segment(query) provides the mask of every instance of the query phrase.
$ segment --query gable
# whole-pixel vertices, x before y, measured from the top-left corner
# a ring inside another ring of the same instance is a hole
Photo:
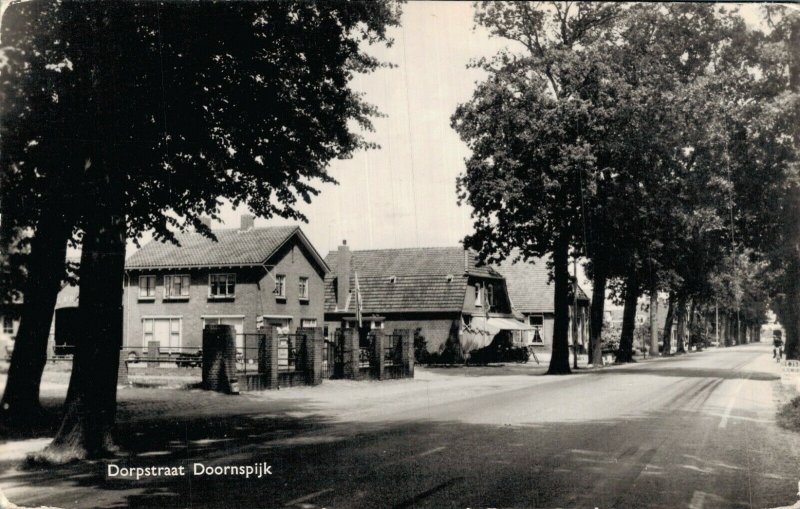
[[[505,277],[509,296],[515,310],[525,313],[554,313],[554,282],[550,282],[550,275],[547,267],[548,257],[544,257],[528,261],[520,260],[515,263],[512,262],[513,257],[509,257],[498,265],[497,269]],[[583,290],[579,286],[578,299],[586,302],[590,300]]]

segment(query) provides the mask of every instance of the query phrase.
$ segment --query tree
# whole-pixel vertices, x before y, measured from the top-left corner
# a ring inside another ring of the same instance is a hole
[[[84,117],[79,113],[82,106],[80,88],[84,83],[72,81],[68,71],[72,64],[66,57],[59,17],[59,7],[54,3],[45,4],[19,3],[6,12],[0,36],[3,41],[0,92],[4,106],[0,120],[0,198],[2,257],[2,299],[7,302],[23,298],[21,318],[0,411],[0,420],[23,425],[38,417],[41,410],[39,404],[39,385],[46,360],[48,337],[57,295],[67,274],[65,264],[67,245],[71,241],[76,218],[70,205],[80,197],[78,184],[83,166],[81,140],[68,137],[70,120],[79,123]],[[67,120],[72,112],[75,118]]]
[[[457,181],[460,202],[473,206],[474,234],[465,239],[466,244],[477,249],[484,260],[500,261],[516,249],[524,260],[551,254],[551,273],[555,282],[553,351],[548,374],[569,373],[568,323],[569,319],[569,257],[578,255],[585,246],[586,202],[592,199],[597,166],[591,143],[602,136],[600,129],[602,109],[591,109],[592,101],[614,102],[602,79],[607,75],[598,43],[603,33],[619,14],[620,6],[585,2],[544,4],[484,2],[477,6],[476,22],[488,28],[492,34],[515,42],[521,49],[519,54],[504,50],[491,59],[478,61],[475,65],[487,72],[488,78],[479,84],[470,101],[459,106],[452,118],[452,126],[472,150],[464,172]]]
[[[764,115],[752,130],[757,143],[754,151],[763,160],[772,177],[756,183],[757,196],[762,197],[754,205],[766,206],[765,212],[754,225],[767,231],[755,237],[756,243],[766,255],[775,276],[771,293],[774,309],[786,331],[785,352],[787,359],[800,359],[800,233],[797,226],[800,221],[800,102],[800,16],[781,6],[768,6],[764,12],[773,31],[767,37],[760,68],[765,77],[765,92],[772,100]]]
[[[378,112],[349,87],[354,73],[372,72],[383,64],[364,53],[362,44],[389,42],[385,28],[398,23],[399,10],[393,2],[316,3],[300,2],[262,3],[141,3],[65,3],[33,5],[30,12],[54,5],[68,59],[67,86],[87,82],[81,117],[59,116],[69,127],[70,138],[94,140],[74,152],[86,163],[81,185],[90,198],[74,208],[82,235],[81,316],[101,326],[89,330],[77,347],[63,425],[43,457],[56,460],[100,456],[107,450],[115,416],[115,369],[121,343],[121,285],[125,237],[138,238],[145,230],[153,230],[157,238],[174,239],[171,229],[193,227],[209,236],[213,234],[199,221],[202,214],[217,215],[222,197],[247,206],[258,215],[305,219],[297,207],[298,200],[309,201],[317,192],[314,181],[333,182],[326,168],[331,159],[346,157],[357,149],[373,147],[351,125],[371,130],[370,118]],[[102,371],[91,384],[88,366],[103,365]]]

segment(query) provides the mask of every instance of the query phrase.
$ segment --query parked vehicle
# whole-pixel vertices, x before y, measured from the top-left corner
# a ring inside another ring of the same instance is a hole
[[[195,352],[161,352],[154,358],[147,353],[149,352],[130,351],[127,356],[127,363],[133,363],[146,362],[169,363],[173,362],[179,367],[198,367],[202,366],[202,349]]]
[[[498,334],[494,339],[491,344],[485,347],[471,351],[467,363],[477,365],[484,365],[490,363],[509,362],[528,363],[530,353],[527,347],[515,347],[510,336],[506,334]]]
[[[202,350],[199,350],[195,353],[179,353],[175,362],[178,367],[198,367],[202,366]]]

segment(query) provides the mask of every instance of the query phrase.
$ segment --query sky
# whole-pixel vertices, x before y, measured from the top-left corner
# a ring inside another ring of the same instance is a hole
[[[469,99],[477,81],[483,77],[482,71],[466,68],[471,58],[492,54],[506,44],[501,40],[491,40],[483,29],[473,30],[471,3],[410,2],[403,5],[402,25],[389,33],[396,40],[391,48],[373,46],[368,51],[382,60],[394,63],[397,67],[359,76],[353,83],[354,89],[366,93],[366,99],[377,106],[386,117],[374,119],[375,132],[365,134],[368,139],[379,144],[381,149],[358,152],[352,159],[332,162],[329,172],[340,184],[318,186],[321,192],[312,204],[300,207],[310,221],[301,227],[323,256],[346,240],[352,249],[445,246],[456,245],[470,230],[469,209],[457,205],[456,178],[463,168],[468,151],[450,126],[450,118],[459,103]],[[222,216],[228,226],[237,226],[241,210],[226,210]],[[255,225],[282,224],[289,221],[258,219]]]
[[[386,117],[374,120],[375,133],[365,133],[368,139],[379,144],[380,149],[356,153],[352,159],[332,162],[330,172],[339,185],[317,185],[321,192],[310,205],[301,204],[300,209],[310,221],[301,228],[323,256],[346,240],[351,249],[453,246],[471,231],[470,208],[457,203],[456,178],[463,170],[468,150],[450,126],[450,118],[459,103],[469,100],[477,82],[484,76],[482,71],[466,67],[471,59],[491,55],[509,44],[505,40],[490,37],[485,29],[474,26],[472,2],[411,2],[404,4],[401,26],[389,31],[395,42],[391,48],[372,46],[369,53],[398,66],[359,76],[352,82],[355,89],[366,94],[366,99],[376,105]],[[227,208],[222,211],[223,222],[212,227],[238,227],[240,214],[248,210]],[[740,7],[745,20],[754,25],[759,23],[758,5],[745,5]],[[256,226],[293,223],[282,219],[256,219]],[[581,273],[582,287],[590,289]]]

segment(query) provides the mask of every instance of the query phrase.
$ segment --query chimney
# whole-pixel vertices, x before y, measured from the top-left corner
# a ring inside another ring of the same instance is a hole
[[[250,214],[242,214],[240,217],[240,231],[246,231],[252,229],[254,225],[254,216]]]
[[[211,218],[207,216],[201,216],[200,221],[201,223],[210,229],[211,227]]]
[[[337,278],[337,297],[336,308],[344,311],[350,290],[351,253],[344,239],[342,244],[338,249],[336,274]]]

